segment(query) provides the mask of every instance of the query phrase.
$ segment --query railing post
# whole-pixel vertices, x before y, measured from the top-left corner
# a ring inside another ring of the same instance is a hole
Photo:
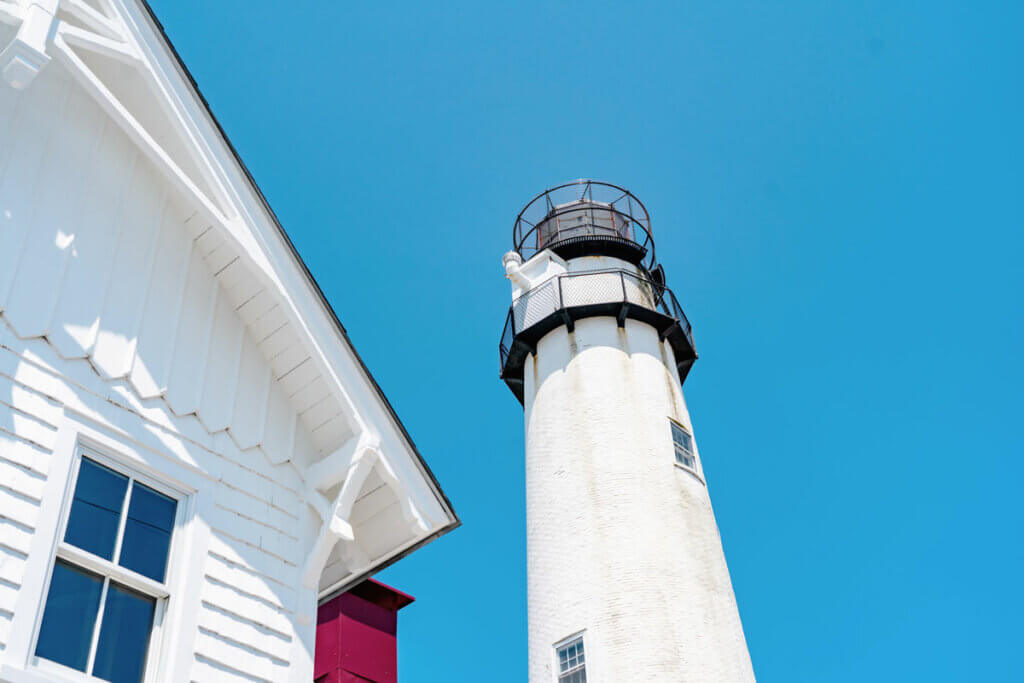
[[[623,295],[622,303],[617,318],[618,327],[623,328],[625,327],[625,320],[628,314],[629,308],[630,306],[628,301],[628,297],[625,285],[625,272],[620,270],[619,272]]]
[[[559,308],[561,311],[563,321],[567,328],[567,331],[571,333],[574,332],[574,320],[570,315],[564,301],[562,285],[562,279],[568,276],[562,275],[557,276],[558,281]]]

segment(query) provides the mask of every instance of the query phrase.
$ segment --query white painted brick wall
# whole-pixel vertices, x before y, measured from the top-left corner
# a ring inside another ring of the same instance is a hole
[[[660,343],[654,328],[629,319],[621,330],[613,317],[578,320],[573,334],[561,326],[540,340],[536,362],[529,358],[525,371],[527,523],[530,683],[555,683],[553,644],[578,631],[584,631],[590,683],[753,681],[754,676],[707,488],[697,477],[675,466],[668,417],[690,426],[670,348]]]

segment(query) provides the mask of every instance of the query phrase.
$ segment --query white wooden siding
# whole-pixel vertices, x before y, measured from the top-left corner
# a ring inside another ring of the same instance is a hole
[[[19,588],[23,582],[25,563],[31,549],[31,542],[36,526],[42,493],[56,435],[60,412],[59,406],[42,395],[16,383],[6,371],[6,366],[0,364],[0,644],[6,645]]]
[[[177,198],[167,192],[147,160],[55,64],[29,89],[20,93],[0,86],[0,112],[12,112],[15,145],[0,145],[0,351],[0,647],[5,649],[61,415],[68,410],[176,457],[208,475],[215,504],[207,522],[211,530],[201,594],[174,598],[189,601],[197,616],[194,639],[192,680],[284,680],[293,656],[299,610],[297,588],[310,537],[303,482],[297,467],[333,450],[352,434],[346,416],[268,292],[252,287],[245,265],[227,255],[225,241],[214,239]],[[66,157],[63,148],[77,138],[95,141]]]
[[[67,46],[60,22],[46,40],[53,58],[26,89],[14,90],[0,80],[0,668],[10,641],[27,657],[26,633],[38,622],[38,613],[25,623],[25,611],[40,609],[39,558],[48,566],[53,540],[35,529],[55,529],[54,487],[63,485],[71,446],[54,451],[69,422],[85,424],[172,461],[204,482],[196,499],[212,500],[200,518],[204,550],[186,558],[190,577],[203,589],[171,598],[189,606],[188,629],[172,635],[192,647],[191,680],[286,680],[292,667],[308,678],[313,587],[303,583],[306,558],[324,522],[305,501],[310,490],[338,486],[348,470],[342,446],[374,442],[389,485],[372,475],[362,486],[351,511],[357,542],[332,555],[327,585],[334,587],[457,521],[437,489],[277,231],[273,219],[203,111],[196,115],[193,92],[135,2],[101,2],[110,33],[123,35],[118,59]],[[309,466],[332,454],[329,474],[309,483],[302,479]],[[0,48],[14,35],[0,23]],[[83,26],[62,8],[59,18]],[[12,624],[29,626],[10,637]]]
[[[243,453],[224,432],[213,436],[199,426],[194,416],[179,417],[160,407],[161,419],[156,421],[152,407],[142,413],[121,402],[85,360],[62,360],[44,340],[18,340],[5,323],[0,323],[0,460],[0,645],[5,645],[32,540],[57,429],[65,410],[156,448],[180,456],[181,461],[209,475],[208,494],[215,502],[206,521],[212,532],[203,564],[203,588],[199,595],[172,596],[197,613],[197,629],[194,635],[194,680],[285,680],[296,634],[298,560],[303,554],[301,481],[291,464],[273,466],[258,448]]]
[[[45,337],[63,358],[88,358],[105,379],[126,378],[139,397],[163,396],[177,415],[195,414],[209,431],[227,430],[241,449],[270,444],[274,463],[291,460],[296,419],[310,431],[314,447],[321,456],[336,450],[353,432],[337,398],[329,390],[273,293],[259,287],[257,279],[219,231],[197,219],[182,198],[172,193],[151,164],[58,64],[53,65],[27,90],[0,89],[0,114],[7,112],[5,136],[14,143],[0,146],[0,311],[19,338]]]
[[[124,399],[132,395],[125,379],[111,383],[100,378],[84,359],[64,360],[43,340],[19,340],[4,323],[0,329],[0,591],[0,646],[5,646],[7,630],[29,553],[58,423],[65,412],[124,433],[126,437],[178,457],[182,463],[207,473],[214,506],[206,521],[212,530],[203,565],[204,582],[199,596],[176,596],[198,612],[193,680],[285,680],[296,638],[297,594],[305,534],[300,479],[291,464],[273,465],[257,449],[243,453],[224,432],[209,434],[194,416],[175,417],[159,399]],[[374,531],[372,544],[386,543],[390,524],[376,524],[382,512],[396,508],[395,497],[376,474],[371,476],[353,511],[353,523]]]

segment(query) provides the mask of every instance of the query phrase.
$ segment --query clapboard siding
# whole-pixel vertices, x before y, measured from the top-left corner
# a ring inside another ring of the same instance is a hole
[[[27,556],[30,551],[32,537],[34,529],[32,527],[23,525],[1,514],[0,515],[0,545]]]
[[[25,561],[27,554],[0,542],[0,580],[9,583],[16,584],[20,584],[23,577]]]
[[[52,451],[65,409],[118,429],[207,473],[205,493],[213,501],[204,520],[212,531],[203,553],[185,563],[202,562],[202,589],[195,595],[173,596],[196,614],[196,632],[184,637],[194,639],[194,681],[223,680],[240,676],[273,681],[286,679],[295,637],[299,568],[297,559],[306,552],[298,531],[302,505],[299,489],[301,481],[290,464],[273,466],[258,448],[242,452],[224,432],[212,435],[200,428],[194,416],[175,416],[161,399],[114,400],[128,396],[129,383],[104,379],[84,360],[63,360],[45,340],[19,340],[0,319],[0,456],[0,637],[5,639],[32,545]],[[122,389],[121,393],[109,391],[114,384]]]
[[[5,460],[34,472],[43,477],[47,476],[50,452],[27,440],[0,427],[0,456]]]
[[[235,557],[247,567],[267,578],[276,577],[290,580],[296,576],[297,566],[294,560],[281,556],[270,548],[262,547],[258,533],[255,538],[251,530],[236,527],[229,529],[212,525],[213,536],[237,551]]]
[[[0,111],[10,112],[3,124],[11,144],[0,145],[0,274],[0,312],[19,338],[46,338],[62,358],[87,358],[104,379],[125,379],[141,398],[164,397],[176,415],[195,414],[209,432],[226,430],[242,450],[268,444],[273,464],[291,460],[297,422],[316,432],[312,441],[321,456],[338,448],[353,434],[339,402],[323,382],[302,397],[302,418],[289,398],[321,377],[278,295],[267,289],[221,230],[199,219],[184,197],[170,188],[159,171],[59,65],[54,64],[27,90],[0,89]]]
[[[265,683],[267,679],[257,676],[251,676],[228,665],[210,659],[201,654],[196,654],[190,681],[196,683],[248,681],[256,683]]]
[[[0,643],[6,643],[6,631],[4,621],[9,622],[10,618],[14,611],[18,592],[24,577],[25,560],[27,554],[5,543],[4,527],[9,526],[9,522],[0,516]]]
[[[218,499],[215,507],[232,517],[236,516],[245,521],[282,537],[281,542],[296,542],[300,539],[288,530],[294,530],[295,521],[282,512],[269,505],[264,504],[253,510],[251,505],[239,508],[231,507],[231,501],[222,501]],[[297,551],[292,547],[291,552]]]
[[[251,647],[257,651],[282,662],[288,662],[292,645],[292,636],[267,627],[263,622],[262,614],[254,620],[238,614],[241,610],[237,600],[230,604],[230,609],[221,607],[209,602],[203,602],[199,614],[199,627],[226,637],[230,637]]]
[[[0,485],[0,506],[3,516],[25,529],[35,529],[39,512],[39,500],[6,485]]]
[[[76,46],[59,21],[46,38],[52,59],[27,88],[13,89],[0,81],[0,647],[28,662],[29,638],[38,621],[72,469],[76,437],[104,445],[113,461],[136,462],[142,474],[195,493],[188,497],[165,618],[175,650],[176,680],[308,680],[313,664],[309,647],[316,589],[303,581],[309,551],[325,521],[306,503],[311,488],[337,486],[344,467],[308,483],[302,476],[316,461],[374,435],[404,484],[395,488],[424,507],[441,506],[423,540],[457,522],[345,339],[255,188],[232,156],[139,3],[101,3],[139,63],[101,48]],[[386,495],[366,490],[356,510],[370,524],[408,528]],[[351,571],[343,576],[334,564],[331,581],[350,578],[408,547],[403,541],[380,546],[371,559],[350,546]],[[17,15],[25,4],[14,3],[8,11]]]
[[[0,653],[6,648],[6,643],[9,635],[11,623],[12,613],[0,609]]]
[[[241,641],[200,627],[195,646],[195,652],[204,658],[232,668],[258,680],[277,681],[286,679],[288,663]]]
[[[30,551],[37,524],[49,463],[61,413],[60,406],[43,395],[14,381],[0,364],[0,643],[6,644],[19,590],[24,579],[25,563]]]
[[[15,491],[31,500],[38,501],[42,499],[45,482],[45,476],[41,474],[7,459],[4,453],[0,451],[0,486]]]
[[[297,518],[287,510],[276,506],[265,497],[261,497],[247,490],[236,487],[222,480],[218,490],[217,505],[232,512],[245,514],[253,518],[258,518],[264,524],[280,532],[286,532],[290,529],[294,529],[298,522]],[[226,467],[230,467],[230,463],[225,463]]]
[[[0,429],[17,436],[46,450],[52,450],[56,434],[55,430],[44,422],[10,406],[5,403],[0,403]]]
[[[296,584],[291,580],[295,578],[295,570],[275,558],[266,557],[262,563],[253,560],[251,554],[246,553],[244,547],[232,542],[228,537],[215,533],[211,536],[208,552],[215,561],[206,564],[207,576],[222,581],[237,590],[243,591],[283,613],[290,614],[295,611]]]
[[[258,521],[254,516],[260,514],[259,506],[248,506],[248,514],[240,513],[225,507],[218,505],[209,521],[212,528],[224,535],[241,541],[260,552],[278,560],[288,567],[294,567],[300,552],[297,539],[275,529],[269,525]]]
[[[211,576],[207,576],[201,593],[203,605],[211,609],[236,615],[240,621],[258,625],[265,632],[275,634],[278,639],[291,642],[292,624],[293,615],[260,600],[235,584],[225,582]],[[242,634],[246,630],[242,629],[238,632]]]

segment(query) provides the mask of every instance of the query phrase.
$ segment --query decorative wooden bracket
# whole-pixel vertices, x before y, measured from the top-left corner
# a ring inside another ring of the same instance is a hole
[[[320,531],[308,556],[303,572],[303,584],[306,588],[315,589],[332,550],[339,541],[355,543],[354,531],[349,520],[356,497],[373,468],[374,462],[379,451],[374,448],[367,448],[357,455],[334,501],[322,513],[322,522]],[[326,501],[322,494],[317,493],[319,500]]]
[[[33,0],[27,7],[6,2],[0,12],[6,17],[16,17],[20,24],[17,34],[11,43],[0,52],[0,72],[8,83],[16,89],[25,89],[52,58],[46,53],[47,43],[57,11],[58,0]]]
[[[82,0],[30,0],[20,3],[7,0],[0,0],[0,21],[19,26],[17,35],[0,53],[0,72],[8,83],[16,89],[26,89],[52,58],[47,48],[59,31],[79,46],[125,61],[138,61],[137,55],[118,23]],[[86,26],[87,30],[71,25],[57,17],[61,10]]]
[[[353,437],[342,448],[307,470],[307,499],[322,520],[320,531],[307,558],[303,571],[303,585],[310,589],[316,588],[330,555],[337,544],[342,543],[345,562],[354,572],[369,561],[356,542],[356,536],[350,520],[353,506],[369,475],[375,470],[384,482],[394,493],[399,502],[405,520],[412,531],[418,535],[430,530],[430,522],[418,508],[388,459],[381,450],[378,437],[369,432],[364,432],[359,436]],[[342,484],[333,502],[329,501],[322,492],[336,485],[340,480]]]

